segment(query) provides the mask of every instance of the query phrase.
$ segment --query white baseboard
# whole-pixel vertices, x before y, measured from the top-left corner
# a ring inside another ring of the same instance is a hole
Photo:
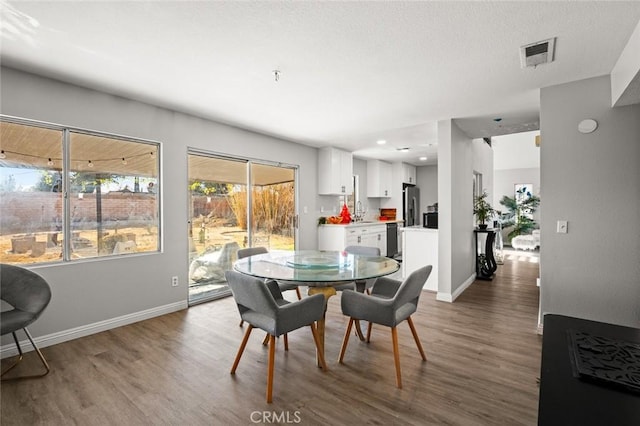
[[[453,302],[452,294],[443,292],[438,292],[436,296],[436,300],[440,301],[449,302],[449,303]]]
[[[187,300],[177,302],[145,310],[98,322],[81,326],[66,330],[34,338],[34,342],[41,348],[76,339],[82,337],[130,324],[185,309],[188,307]],[[0,357],[1,359],[19,354],[14,342],[4,345],[0,349]],[[33,351],[33,348],[26,338],[19,342],[23,352]]]
[[[452,303],[458,297],[475,281],[476,275],[474,272],[467,280],[452,293],[438,292],[436,298],[436,300]]]

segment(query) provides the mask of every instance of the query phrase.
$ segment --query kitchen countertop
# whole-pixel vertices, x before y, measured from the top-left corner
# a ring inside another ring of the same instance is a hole
[[[439,229],[430,228],[426,228],[421,225],[417,225],[415,226],[405,227],[401,228],[402,231],[407,232],[413,232],[415,231],[420,232],[437,233]]]
[[[341,224],[343,223],[335,224],[324,224],[319,226],[337,226],[354,227],[358,227],[378,225],[384,225],[388,223],[398,223],[400,224],[404,222],[403,220],[386,220],[382,221],[378,220],[376,221],[370,221],[352,222],[348,224]]]

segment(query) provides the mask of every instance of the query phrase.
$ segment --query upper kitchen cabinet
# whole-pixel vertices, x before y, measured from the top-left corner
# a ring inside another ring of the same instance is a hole
[[[319,149],[318,172],[318,189],[320,195],[350,195],[353,191],[353,160],[352,153],[332,147],[324,147]]]
[[[392,180],[392,164],[377,160],[367,160],[367,196],[373,198],[388,198],[392,196],[392,190],[391,186]]]
[[[402,163],[402,175],[403,183],[416,184],[416,167],[412,165],[404,163]]]

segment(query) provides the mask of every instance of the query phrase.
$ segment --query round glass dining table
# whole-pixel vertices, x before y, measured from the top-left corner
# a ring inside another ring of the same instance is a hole
[[[398,262],[390,258],[379,256],[367,256],[352,254],[342,251],[321,251],[308,250],[304,251],[276,251],[264,254],[247,257],[234,262],[234,270],[252,276],[296,283],[311,287],[328,287],[346,282],[369,279],[387,275],[396,272],[400,266]]]
[[[256,277],[307,286],[309,295],[318,294],[323,294],[326,300],[337,292],[333,286],[349,282],[355,282],[357,291],[364,291],[364,280],[389,275],[399,270],[400,264],[393,259],[381,256],[367,256],[348,253],[344,251],[326,251],[304,250],[302,251],[274,251],[237,260],[234,264],[234,270],[244,274]],[[325,316],[317,324],[321,350],[324,351]],[[357,323],[357,330],[359,337],[363,339],[362,333]]]

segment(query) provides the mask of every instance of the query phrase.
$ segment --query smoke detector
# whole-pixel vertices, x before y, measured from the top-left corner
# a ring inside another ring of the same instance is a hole
[[[521,64],[522,68],[531,67],[536,67],[541,64],[549,63],[554,60],[554,56],[555,38],[552,38],[540,41],[520,47],[520,52]]]

